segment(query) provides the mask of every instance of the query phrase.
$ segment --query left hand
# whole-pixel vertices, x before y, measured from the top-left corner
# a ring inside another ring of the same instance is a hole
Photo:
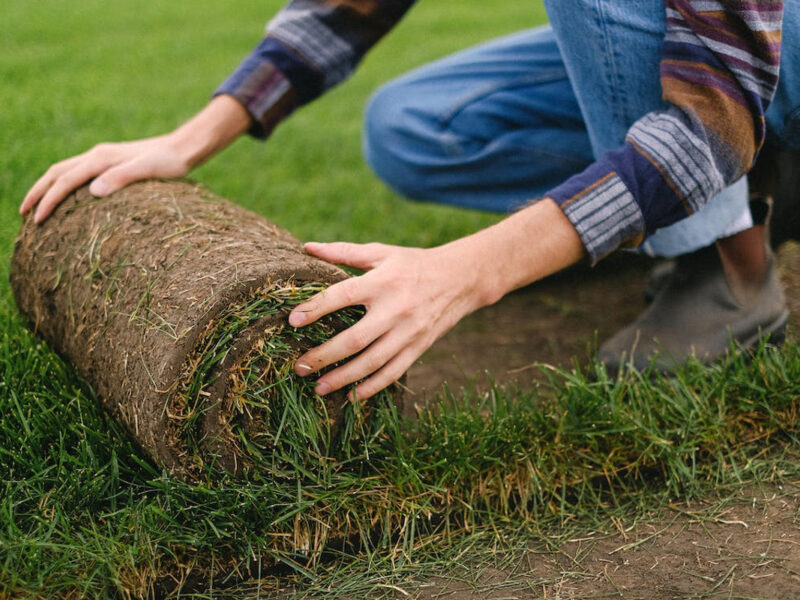
[[[326,243],[309,243],[305,245],[306,252],[332,263],[346,265],[364,270],[364,274],[335,284],[294,308],[289,317],[289,324],[297,328],[307,325],[323,316],[348,306],[361,305],[366,306],[366,315],[354,325],[300,357],[295,364],[296,374],[307,376],[350,357],[349,361],[320,377],[315,390],[321,396],[363,379],[348,395],[349,399],[366,399],[398,380],[420,355],[464,316],[482,306],[477,271],[456,247],[450,245],[429,249],[408,248],[378,244]]]

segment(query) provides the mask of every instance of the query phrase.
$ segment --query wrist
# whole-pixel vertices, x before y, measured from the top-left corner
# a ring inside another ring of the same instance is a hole
[[[248,130],[252,122],[249,113],[237,100],[227,95],[216,96],[200,113],[166,136],[167,142],[189,170],[203,163],[212,156],[226,147],[233,141]]]
[[[461,296],[466,300],[468,312],[493,304],[502,298],[506,293],[500,277],[500,272],[497,268],[497,257],[493,254],[490,242],[486,233],[490,230],[484,230],[475,234],[454,241],[438,248],[448,256],[445,264],[448,272],[454,276],[454,280],[461,288]]]
[[[586,254],[581,240],[571,223],[556,204],[551,199],[544,199],[516,213],[488,228],[447,245],[455,249],[456,263],[470,289],[469,293],[479,305],[474,308],[491,305],[511,291],[532,283],[578,262]]]
[[[178,129],[163,136],[163,140],[167,145],[171,151],[183,165],[187,172],[199,164],[198,156],[202,153],[201,149],[202,145],[198,139],[185,134]]]

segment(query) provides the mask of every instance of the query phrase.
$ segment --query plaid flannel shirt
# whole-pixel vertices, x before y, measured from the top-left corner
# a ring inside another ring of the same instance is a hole
[[[638,245],[646,236],[687,216],[702,207],[710,198],[745,174],[752,166],[765,138],[765,113],[777,87],[780,59],[783,0],[665,0],[666,30],[659,73],[668,109],[647,114],[632,126],[623,145],[602,155],[594,164],[546,194],[560,206],[578,232],[593,264],[621,246]],[[275,126],[296,109],[348,77],[368,50],[400,20],[415,0],[292,0],[267,26],[266,36],[214,94],[229,94],[243,104],[253,118],[252,134],[265,139]]]

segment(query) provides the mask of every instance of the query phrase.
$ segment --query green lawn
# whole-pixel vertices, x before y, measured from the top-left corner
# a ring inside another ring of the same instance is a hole
[[[228,5],[210,2],[146,4],[125,1],[110,3],[89,0],[78,7],[56,2],[11,3],[3,9],[0,36],[5,51],[0,56],[0,72],[5,89],[0,120],[4,152],[0,157],[1,247],[6,252],[18,223],[12,215],[26,190],[52,162],[87,149],[97,142],[130,139],[163,133],[182,122],[203,106],[209,95],[259,40],[267,19],[282,3],[247,0]],[[433,245],[467,233],[492,221],[486,215],[404,202],[382,186],[362,160],[360,149],[361,118],[367,98],[380,84],[409,69],[468,45],[545,20],[540,3],[526,6],[509,3],[500,10],[484,10],[481,3],[448,1],[423,3],[369,55],[356,75],[322,100],[296,113],[266,144],[244,139],[192,175],[215,191],[265,215],[305,239],[381,240],[390,243]]]
[[[167,568],[196,563],[207,572],[247,563],[267,553],[268,534],[304,506],[285,487],[229,483],[219,487],[191,487],[163,475],[144,461],[118,426],[106,420],[87,386],[27,330],[12,303],[6,276],[22,196],[49,164],[101,142],[163,133],[189,117],[259,38],[278,1],[162,3],[39,0],[5,4],[0,25],[2,100],[0,107],[0,377],[0,597],[123,597],[127,590],[141,593]],[[791,343],[783,354],[763,349],[752,362],[738,360],[710,370],[692,365],[678,379],[651,381],[633,374],[611,381],[602,374],[555,373],[550,384],[534,390],[499,389],[485,396],[446,400],[441,418],[424,417],[411,433],[392,430],[397,418],[386,414],[386,430],[362,449],[371,456],[365,469],[380,480],[381,508],[407,519],[395,537],[376,535],[364,524],[355,559],[346,555],[315,563],[276,553],[299,590],[324,598],[393,593],[388,586],[442,566],[466,544],[492,543],[497,533],[564,536],[577,528],[602,527],[611,514],[628,520],[661,503],[757,480],[796,480],[800,472],[797,440],[800,349]],[[371,241],[427,246],[445,242],[493,222],[494,216],[404,201],[383,187],[363,163],[360,152],[361,112],[370,93],[389,78],[467,45],[544,21],[542,4],[506,2],[497,6],[474,0],[433,0],[421,4],[367,59],[355,77],[321,101],[296,113],[265,145],[245,138],[192,175],[216,192],[266,216],[305,239]],[[378,505],[352,496],[357,477],[319,494],[340,512]],[[262,589],[247,588],[261,597],[284,584],[269,578]]]

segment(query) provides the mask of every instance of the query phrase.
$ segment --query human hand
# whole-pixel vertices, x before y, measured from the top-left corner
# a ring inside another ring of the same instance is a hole
[[[426,349],[468,313],[495,302],[512,290],[531,283],[575,263],[584,256],[584,248],[576,230],[554,201],[546,199],[518,212],[489,228],[442,246],[426,250],[376,244],[310,243],[305,246],[307,252],[324,260],[365,270],[365,274],[337,283],[294,308],[289,317],[290,326],[301,327],[346,306],[361,305],[366,306],[366,315],[354,325],[323,344],[307,352],[297,360],[294,371],[303,377],[346,359],[350,360],[318,378],[316,392],[323,395],[360,380],[348,398],[368,398],[397,380]]]
[[[38,224],[45,220],[67,195],[94,177],[89,189],[94,196],[103,197],[134,181],[156,177],[165,178],[182,177],[193,168],[225,147],[250,127],[251,117],[244,107],[231,96],[221,95],[216,97],[201,111],[178,129],[166,135],[129,142],[100,144],[86,152],[55,164],[35,183],[22,202],[19,212],[24,215],[36,206],[34,221]]]
[[[191,168],[169,135],[129,142],[99,144],[88,151],[52,165],[27,193],[20,207],[19,214],[25,214],[35,206],[34,222],[38,224],[44,221],[65,197],[89,180],[95,178],[89,189],[94,196],[103,197],[134,181],[154,177],[183,177]]]
[[[464,316],[487,303],[481,294],[477,270],[454,245],[428,249],[407,248],[380,244],[310,243],[304,246],[307,252],[329,262],[363,269],[367,273],[336,284],[294,308],[289,317],[290,326],[301,327],[346,306],[361,305],[366,306],[366,314],[360,321],[323,344],[310,350],[296,361],[295,372],[306,377],[344,359],[351,359],[319,378],[316,389],[318,394],[324,395],[363,379],[349,395],[350,399],[366,399],[399,379],[420,355]]]

